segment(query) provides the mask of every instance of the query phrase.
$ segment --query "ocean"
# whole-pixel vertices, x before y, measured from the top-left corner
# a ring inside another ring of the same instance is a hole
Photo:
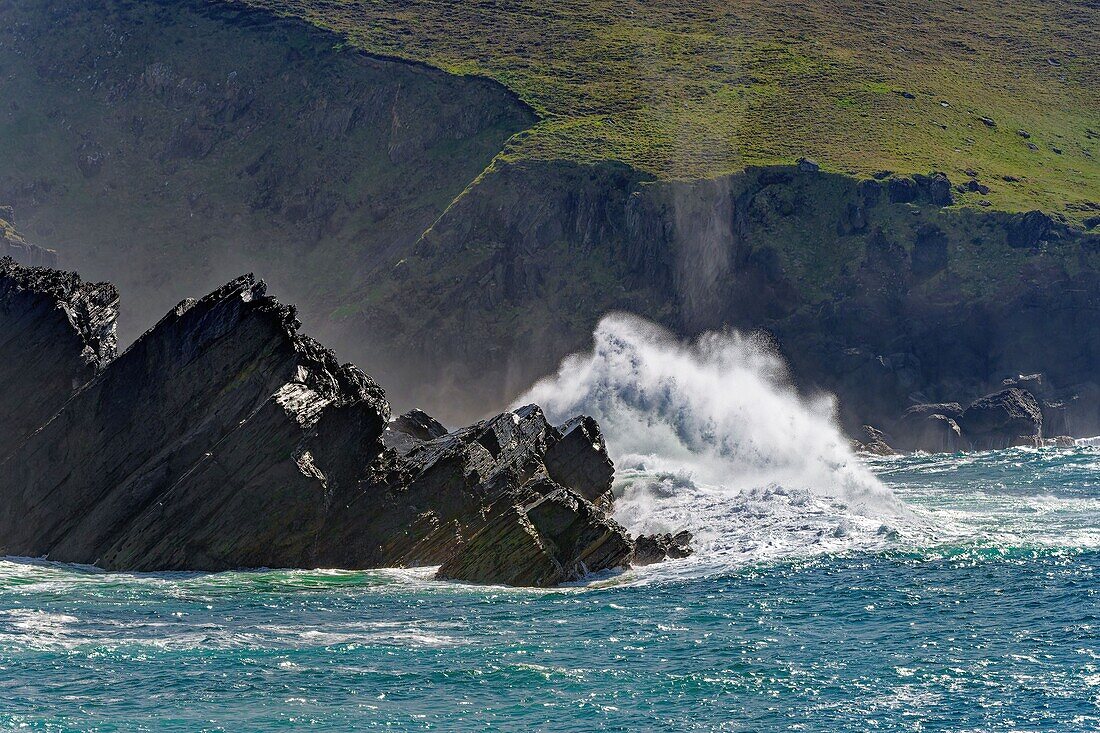
[[[1077,447],[877,458],[854,456],[832,421],[832,400],[793,392],[781,359],[759,340],[728,331],[685,344],[638,320],[616,315],[599,325],[591,352],[574,356],[520,400],[538,402],[556,419],[581,411],[599,418],[617,466],[617,519],[634,532],[690,528],[698,552],[688,559],[594,577],[566,587],[542,590],[473,586],[432,580],[432,568],[367,571],[306,570],[131,574],[25,559],[0,559],[0,729],[42,731],[500,730],[505,731],[1098,731],[1100,719],[1100,441],[1079,441]]]

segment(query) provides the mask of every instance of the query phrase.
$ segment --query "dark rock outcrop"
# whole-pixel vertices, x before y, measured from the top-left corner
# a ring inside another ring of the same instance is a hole
[[[679,559],[687,557],[694,553],[690,545],[692,538],[691,532],[681,531],[674,535],[669,533],[639,536],[635,541],[633,564],[637,566],[642,566],[662,562],[669,559]]]
[[[441,565],[440,577],[487,583],[551,585],[629,564],[635,543],[607,514],[613,468],[595,420],[581,416],[556,429],[533,404],[451,433],[423,411],[414,410],[392,421],[383,391],[366,375],[299,331],[294,309],[267,295],[265,284],[250,275],[236,279],[202,299],[182,302],[113,362],[114,286],[85,284],[75,274],[23,268],[7,260],[0,273],[0,364],[31,363],[39,368],[9,376],[2,409],[36,424],[21,427],[0,459],[0,552],[132,570],[219,570],[242,567],[346,567]],[[21,412],[21,405],[35,405],[39,413]]]
[[[1042,436],[1042,413],[1035,397],[1025,390],[1013,387],[978,399],[971,403],[959,417],[958,422],[967,441],[977,450],[994,450],[1020,445],[1034,445]]]
[[[549,479],[539,479],[524,486],[520,493],[510,493],[501,498],[491,512],[492,518],[467,541],[437,572],[440,578],[482,583],[546,586],[579,579],[593,571],[627,565],[635,547],[621,527],[576,493],[559,486]]]
[[[293,309],[266,295],[264,283],[246,275],[198,301],[184,301],[97,376],[0,465],[4,504],[0,519],[0,547],[8,553],[137,570],[190,569],[307,565],[332,495],[382,450],[380,437],[389,415],[382,391],[356,367],[338,364],[332,353],[298,332]]]
[[[116,346],[115,331],[119,300],[118,291],[109,283],[86,283],[77,274],[46,269],[22,267],[8,257],[0,260],[0,386],[0,459],[9,454],[23,440],[46,421],[84,384],[98,374],[115,355]]]
[[[590,418],[577,418],[559,429],[549,424],[540,408],[530,405],[429,440],[414,439],[406,433],[395,434],[394,426],[408,422],[396,420],[384,439],[389,449],[371,466],[370,475],[346,501],[334,517],[321,554],[322,564],[335,564],[350,551],[371,566],[444,566],[440,576],[477,582],[543,585],[578,579],[582,574],[628,564],[632,545],[624,530],[606,518],[605,505],[597,508],[585,496],[604,494],[590,477],[599,475],[597,467],[611,465],[597,427]],[[542,497],[552,495],[556,513],[566,506],[580,524],[568,530],[548,526],[542,520],[550,508],[539,503]],[[587,455],[569,438],[581,425],[588,436]],[[513,546],[522,546],[526,565],[509,556]],[[489,562],[493,553],[504,554],[500,562]],[[432,419],[422,414],[416,421],[424,424]],[[491,575],[508,567],[507,577]],[[626,543],[626,553],[610,550]],[[504,543],[494,551],[492,542]],[[583,528],[594,521],[599,527]]]
[[[611,488],[614,476],[614,466],[608,455],[598,423],[590,417],[580,416],[557,428],[563,437],[549,447],[545,456],[545,462],[548,473],[555,480],[574,489],[586,499],[599,505],[609,507],[611,503]]]

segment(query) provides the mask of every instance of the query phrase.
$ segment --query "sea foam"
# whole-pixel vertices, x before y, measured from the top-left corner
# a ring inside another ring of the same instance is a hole
[[[554,421],[582,412],[599,420],[617,468],[617,518],[635,533],[688,528],[697,535],[697,546],[713,559],[761,559],[793,552],[832,550],[868,541],[879,544],[897,535],[893,528],[910,513],[854,454],[835,422],[835,400],[829,395],[805,397],[792,388],[786,363],[764,339],[731,331],[706,333],[692,341],[679,340],[655,324],[630,315],[616,314],[605,317],[595,331],[592,350],[565,358],[556,374],[538,382],[516,403],[539,403]]]

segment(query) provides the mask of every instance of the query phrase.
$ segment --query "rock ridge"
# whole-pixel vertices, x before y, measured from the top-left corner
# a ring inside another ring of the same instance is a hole
[[[452,432],[419,409],[392,420],[384,390],[367,375],[300,331],[296,310],[268,294],[266,284],[249,273],[200,298],[183,300],[117,358],[111,338],[118,298],[113,285],[84,283],[77,275],[22,267],[7,259],[0,270],[0,361],[10,363],[30,350],[49,347],[81,366],[33,427],[21,431],[0,456],[0,553],[98,565],[111,570],[220,570],[251,567],[325,567],[440,566],[439,577],[481,583],[553,585],[631,564],[637,542],[609,516],[614,467],[596,421],[583,415],[554,427],[536,405],[525,406]],[[43,390],[31,372],[6,391],[0,419],[10,419]],[[687,547],[640,540],[646,562],[685,554]],[[38,332],[53,336],[67,329],[78,337],[41,343]]]

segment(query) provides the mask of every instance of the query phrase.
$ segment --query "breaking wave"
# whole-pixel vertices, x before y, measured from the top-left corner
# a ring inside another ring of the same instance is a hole
[[[538,382],[519,401],[539,403],[551,419],[560,421],[581,412],[599,420],[617,468],[617,518],[633,532],[673,531],[687,527],[696,535],[699,561],[726,563],[732,560],[757,560],[809,551],[831,551],[848,547],[888,543],[898,536],[897,526],[912,519],[912,512],[859,461],[836,424],[833,397],[803,397],[792,387],[785,362],[763,339],[730,331],[706,333],[689,343],[675,338],[659,326],[633,316],[616,314],[605,317],[595,331],[593,350],[565,358],[557,374]]]

